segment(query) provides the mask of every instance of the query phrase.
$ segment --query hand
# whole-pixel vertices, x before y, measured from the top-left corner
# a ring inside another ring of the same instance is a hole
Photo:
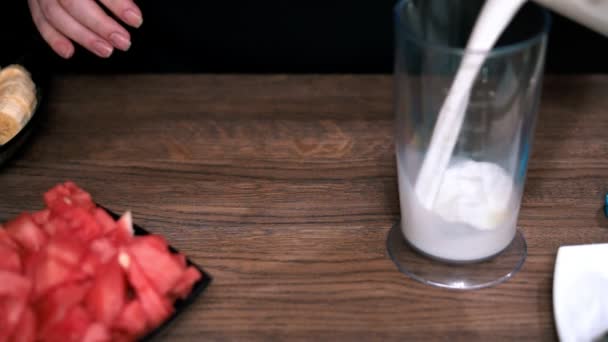
[[[73,41],[100,57],[106,58],[110,56],[115,48],[125,51],[129,49],[131,44],[129,32],[120,24],[110,17],[95,0],[27,0],[34,23],[44,39],[56,53],[65,58],[70,58],[74,53]],[[141,12],[137,5],[131,0],[99,0],[106,8],[125,23],[133,27],[139,27],[143,21]]]

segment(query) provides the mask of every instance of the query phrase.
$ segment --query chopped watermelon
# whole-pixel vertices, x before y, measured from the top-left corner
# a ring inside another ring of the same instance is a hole
[[[173,311],[173,308],[167,297],[160,295],[153,287],[149,287],[137,291],[137,296],[142,306],[149,327],[155,327],[159,325],[171,315]]]
[[[167,252],[165,247],[165,251],[161,251],[153,241],[159,241],[156,239],[151,239],[150,236],[135,237],[128,248],[129,253],[139,265],[146,276],[160,294],[167,294],[174,287],[184,271],[181,266],[172,255]]]
[[[123,270],[115,259],[104,266],[96,275],[91,289],[88,293],[85,299],[85,304],[91,315],[95,320],[104,323],[108,325],[112,323],[120,313],[125,304],[127,287],[126,278]]]
[[[36,302],[36,311],[39,318],[41,318],[41,324],[40,329],[44,332],[46,328],[61,321],[69,312],[73,307],[82,303],[92,285],[92,281],[85,281],[81,282],[72,282],[65,284],[50,291]]]
[[[23,213],[0,227],[0,342],[25,341],[57,341],[61,342],[80,341],[134,341],[164,322],[173,312],[173,300],[186,297],[202,274],[195,268],[188,266],[184,254],[170,252],[168,242],[159,235],[134,236],[132,217],[129,211],[115,221],[105,210],[96,207],[90,195],[70,182],[58,185],[44,194],[45,208],[31,214]]]
[[[30,307],[25,307],[25,309],[21,316],[20,320],[16,327],[15,331],[13,333],[12,337],[8,342],[34,342],[36,338],[37,324],[37,320],[35,315],[33,311]]]
[[[70,267],[74,267],[78,265],[86,252],[85,246],[81,243],[68,237],[58,237],[50,240],[46,247],[46,258],[50,259],[54,259]]]
[[[134,236],[134,232],[132,222],[132,215],[128,210],[117,222],[115,228],[105,235],[110,239],[110,240],[118,244],[125,244],[129,242]]]
[[[21,258],[17,250],[4,244],[0,244],[0,270],[11,271],[19,274],[22,270],[22,265]]]
[[[112,341],[112,337],[110,332],[108,328],[104,324],[97,322],[93,322],[95,323],[90,324],[83,337],[81,342],[108,342]]]
[[[146,320],[141,317],[145,317],[145,313],[141,304],[139,300],[135,299],[126,304],[114,324],[114,328],[120,330],[129,334],[133,336],[140,336],[145,332],[146,328]]]
[[[95,208],[93,215],[98,224],[102,227],[103,234],[106,234],[110,232],[115,229],[117,225],[115,221],[113,219],[106,211],[101,208]]]
[[[32,281],[28,278],[20,274],[4,270],[0,270],[0,297],[4,296],[8,296],[20,298],[28,298],[30,294],[32,287]]]
[[[96,207],[91,197],[88,193],[81,189],[72,182],[65,182],[64,184],[60,184],[47,191],[44,195],[44,200],[48,208],[55,214],[61,214],[75,207],[92,210]]]
[[[4,227],[0,226],[0,245],[6,246],[11,248],[15,250],[19,250],[20,248],[18,244],[13,240]]]
[[[81,341],[87,332],[88,328],[93,322],[87,311],[80,305],[76,305],[70,309],[64,318],[44,329],[39,331],[37,338],[48,341],[75,341],[73,342]]]
[[[41,258],[40,261],[34,267],[33,277],[34,281],[34,298],[38,298],[43,295],[48,291],[62,284],[82,279],[85,276],[75,272],[76,267],[65,264],[57,258]]]
[[[24,249],[29,252],[34,252],[40,249],[45,244],[47,239],[45,234],[34,221],[30,215],[26,213],[23,213],[18,216],[4,225],[7,233],[11,236],[11,238],[15,241]]]
[[[27,299],[22,297],[0,296],[0,341],[6,341],[16,330],[22,315],[26,308]]]
[[[190,266],[191,267],[187,267],[186,271],[182,273],[181,277],[178,280],[175,287],[169,292],[176,297],[182,299],[186,298],[192,289],[193,285],[200,280],[202,276],[200,272],[194,267]]]
[[[51,212],[50,209],[45,209],[35,212],[31,215],[33,220],[38,226],[42,226],[47,222],[49,221]]]

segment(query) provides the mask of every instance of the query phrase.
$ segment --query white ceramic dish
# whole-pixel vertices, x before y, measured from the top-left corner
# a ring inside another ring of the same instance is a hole
[[[560,341],[566,342],[575,341],[592,341],[596,340],[608,331],[608,243],[602,244],[579,245],[573,246],[563,246],[559,248],[556,260],[553,285],[553,307],[556,326]]]

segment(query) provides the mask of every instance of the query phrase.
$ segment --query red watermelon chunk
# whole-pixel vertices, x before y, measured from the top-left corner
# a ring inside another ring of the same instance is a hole
[[[88,210],[92,210],[96,207],[90,195],[90,194],[81,189],[72,182],[65,182],[64,184],[60,184],[47,191],[44,195],[44,200],[47,206],[53,212],[60,215],[68,211],[72,208],[82,208]]]
[[[36,304],[36,311],[43,324],[39,327],[43,333],[51,326],[63,320],[73,307],[80,304],[84,299],[92,285],[92,281],[84,281],[82,282],[71,282],[63,285],[52,290],[38,301]]]
[[[6,341],[13,333],[17,331],[17,327],[22,316],[26,308],[27,299],[22,297],[18,297],[0,296],[0,341]]]
[[[81,243],[66,236],[64,237],[59,237],[52,239],[49,242],[46,247],[46,258],[53,259],[66,265],[67,266],[74,267],[79,264],[85,253],[85,246]]]
[[[112,337],[110,332],[104,324],[97,322],[90,324],[82,339],[82,342],[108,342],[112,341]]]
[[[41,258],[39,262],[34,267],[33,277],[34,281],[34,297],[38,298],[53,288],[68,282],[82,278],[73,271],[77,268],[65,264],[56,258]]]
[[[36,317],[34,313],[30,307],[25,307],[25,309],[21,316],[20,320],[9,342],[34,342],[36,337],[37,321]]]
[[[200,280],[202,276],[200,272],[194,267],[190,266],[185,271],[177,282],[174,288],[169,292],[177,298],[183,299],[187,297],[195,283]]]
[[[50,213],[50,209],[45,209],[32,213],[32,219],[38,226],[42,226],[47,222],[49,221],[51,212]]]
[[[125,332],[130,335],[135,336],[140,336],[145,332],[146,328],[146,320],[141,317],[145,317],[145,313],[141,304],[139,300],[135,299],[128,303],[124,308],[116,320],[114,324],[114,328],[121,331]]]
[[[108,233],[106,235],[111,241],[119,245],[125,244],[129,242],[134,236],[134,232],[132,222],[132,215],[128,210],[116,223],[116,227]]]
[[[167,250],[161,251],[156,243],[159,239],[154,239],[149,236],[138,237],[134,238],[128,249],[129,253],[141,268],[143,272],[159,293],[163,295],[168,293],[175,285],[180,278],[184,270],[179,263]]]
[[[95,208],[93,215],[98,224],[102,227],[102,231],[104,235],[112,231],[116,228],[117,224],[116,223],[113,219],[106,211],[101,208]]]
[[[11,272],[20,273],[22,270],[22,263],[21,258],[17,250],[4,244],[0,244],[0,270],[13,271]]]
[[[31,280],[24,276],[20,274],[4,270],[0,270],[0,297],[5,296],[15,297],[20,298],[28,298],[30,294],[32,288],[32,284]]]
[[[107,264],[96,274],[93,286],[85,298],[85,305],[93,318],[97,321],[110,325],[120,313],[124,306],[126,301],[126,295],[127,285],[124,272],[115,259]]]
[[[141,268],[134,260],[130,254],[123,250],[118,255],[118,262],[121,267],[125,270],[130,285],[137,291],[143,290],[152,286],[150,282],[141,269]]]
[[[20,246],[13,240],[4,227],[0,225],[0,245],[2,245],[11,248],[15,250],[20,250]]]
[[[118,253],[118,250],[115,243],[114,243],[108,238],[99,238],[90,243],[90,250],[93,254],[97,255],[102,263],[106,263]]]
[[[171,315],[173,311],[173,307],[167,298],[160,295],[154,288],[150,287],[137,291],[137,297],[139,300],[143,309],[149,327],[155,327],[159,325]]]
[[[4,225],[7,233],[15,241],[25,250],[30,253],[38,250],[45,244],[47,239],[45,234],[35,223],[30,215],[26,213],[23,213],[18,216]]]
[[[55,341],[59,342],[63,341],[70,342],[81,342],[92,322],[91,318],[85,309],[80,305],[76,305],[70,309],[63,319],[47,327],[47,329],[39,331],[38,338],[47,341]]]

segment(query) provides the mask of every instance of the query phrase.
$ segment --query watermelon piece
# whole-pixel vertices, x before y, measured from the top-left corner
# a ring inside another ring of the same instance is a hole
[[[138,337],[142,335],[146,331],[146,326],[145,313],[141,304],[139,300],[133,300],[127,303],[113,325],[115,329],[125,332],[129,335]]]
[[[123,331],[115,330],[114,329],[111,333],[111,341],[116,342],[132,342],[137,340],[135,336],[129,334]]]
[[[17,328],[22,315],[26,308],[26,298],[20,297],[11,297],[5,296],[0,298],[0,341],[6,341],[13,333],[17,331]]]
[[[134,231],[132,223],[132,216],[130,211],[127,211],[116,223],[116,227],[106,235],[110,240],[118,245],[122,245],[128,243],[132,239],[134,235]]]
[[[177,298],[185,299],[191,291],[195,283],[199,281],[202,277],[201,273],[194,267],[190,266],[185,271],[177,282],[175,286],[170,293]]]
[[[25,307],[24,311],[12,337],[8,342],[34,342],[36,337],[37,320],[34,313],[30,307]]]
[[[97,273],[91,289],[85,298],[85,306],[88,310],[94,320],[109,325],[113,322],[123,309],[126,299],[127,284],[124,272],[116,260],[108,263]]]
[[[49,221],[51,212],[50,209],[45,208],[36,212],[32,213],[32,219],[37,225],[41,227],[42,226]]]
[[[47,341],[75,341],[73,342],[81,341],[87,332],[91,324],[93,323],[87,311],[81,305],[76,305],[67,313],[63,319],[49,326],[45,329],[38,332],[38,338]]]
[[[155,327],[171,315],[173,309],[171,304],[167,298],[160,295],[158,291],[151,282],[145,275],[139,264],[127,253],[123,251],[119,255],[119,264],[126,269],[128,279],[131,286],[135,289],[136,297],[140,302],[145,313],[146,318],[149,327]]]
[[[36,224],[28,213],[23,213],[10,221],[6,222],[5,227],[6,231],[14,241],[18,243],[22,248],[28,252],[36,252],[45,244],[47,239],[45,234]]]
[[[15,297],[20,298],[28,298],[32,288],[32,284],[31,280],[20,274],[4,270],[0,270],[0,297],[5,296]]]
[[[73,307],[80,304],[84,299],[92,285],[92,281],[84,281],[82,282],[71,282],[55,288],[37,301],[36,306],[38,317],[41,318],[41,323],[40,330],[44,334],[49,327],[63,320]]]
[[[150,238],[151,235],[134,238],[128,249],[129,253],[141,268],[143,272],[159,293],[163,295],[168,293],[175,285],[180,278],[184,270],[176,259],[170,254],[168,250],[163,251],[159,250],[157,243],[158,239]]]
[[[108,342],[112,341],[112,337],[110,331],[106,326],[98,322],[90,324],[82,339],[82,342]]]
[[[83,273],[89,276],[94,277],[98,270],[98,269],[102,267],[103,263],[100,258],[98,254],[92,252],[88,252],[81,262],[80,269]]]
[[[129,284],[137,291],[147,288],[152,286],[150,282],[143,272],[138,264],[134,262],[133,258],[129,254],[129,253],[123,250],[119,252],[118,257],[118,263],[123,269],[126,273]]]
[[[183,270],[184,269],[187,267],[187,260],[185,255],[181,253],[172,254],[173,257]]]
[[[102,227],[103,234],[106,234],[112,231],[117,227],[117,223],[114,220],[106,211],[101,208],[95,208],[93,215],[98,224]]]
[[[118,249],[114,243],[108,238],[99,238],[90,243],[90,248],[91,252],[97,255],[102,263],[105,263],[109,261],[118,253]]]
[[[82,242],[88,242],[101,236],[103,231],[102,227],[97,222],[90,212],[83,208],[76,207],[64,213],[63,218],[67,221],[67,225],[71,233]]]
[[[66,212],[75,207],[87,210],[92,210],[96,207],[89,193],[86,192],[77,186],[72,182],[64,182],[66,183],[56,185],[44,194],[44,201],[48,208],[55,214],[61,215]]]
[[[22,270],[22,263],[21,258],[17,250],[10,247],[4,244],[0,244],[0,270],[11,271],[19,274]]]
[[[136,238],[137,242],[133,242],[135,243],[152,247],[163,253],[169,253],[168,244],[165,238],[159,235],[155,234],[148,234],[150,235],[137,236]]]
[[[147,325],[149,328],[156,327],[168,318],[173,312],[173,307],[167,298],[160,295],[153,287],[149,287],[137,291],[137,297],[140,302],[146,317]]]
[[[85,276],[76,272],[77,268],[68,265],[55,258],[45,258],[40,260],[34,267],[33,277],[34,281],[34,298],[38,298],[57,286],[73,281],[85,278]]]
[[[50,240],[45,249],[46,253],[46,258],[53,259],[65,264],[67,266],[73,267],[78,265],[84,256],[86,250],[83,244],[68,237],[57,237]]]
[[[11,248],[15,250],[20,250],[20,246],[14,241],[3,226],[0,226],[0,245],[2,245]]]

